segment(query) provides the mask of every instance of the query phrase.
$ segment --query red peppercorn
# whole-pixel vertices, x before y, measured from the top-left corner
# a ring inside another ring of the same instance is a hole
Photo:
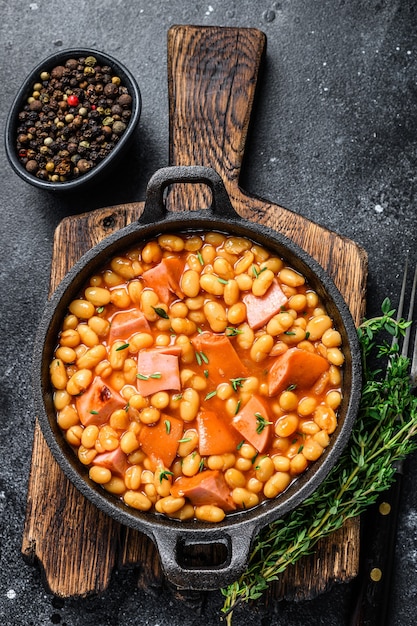
[[[77,96],[75,95],[69,95],[67,99],[67,101],[68,105],[74,107],[78,105],[79,104],[79,100]]]

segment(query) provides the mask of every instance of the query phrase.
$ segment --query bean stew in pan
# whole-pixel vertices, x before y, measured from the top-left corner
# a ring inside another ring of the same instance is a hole
[[[212,232],[165,233],[111,259],[109,263],[93,276],[78,297],[71,302],[63,322],[50,368],[57,422],[81,463],[88,466],[90,478],[132,508],[163,514],[179,520],[195,519],[218,523],[230,512],[251,508],[278,496],[324,452],[337,425],[344,358],[341,336],[315,291],[309,287],[304,277],[267,249],[247,238]]]

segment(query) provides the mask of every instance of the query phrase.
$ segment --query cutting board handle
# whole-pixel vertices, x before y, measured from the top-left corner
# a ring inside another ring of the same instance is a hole
[[[206,185],[211,191],[211,197],[210,210],[213,215],[233,220],[239,216],[232,206],[228,195],[221,178],[212,168],[201,166],[172,166],[159,169],[151,178],[147,187],[144,210],[139,221],[142,224],[153,224],[162,220],[167,217],[168,213],[164,196],[164,191],[170,186],[176,183],[179,183],[195,185],[200,183]],[[189,192],[192,188],[190,185]]]
[[[211,167],[219,173],[229,194],[238,183],[248,129],[261,65],[266,49],[266,35],[258,29],[209,26],[174,26],[169,29],[167,46],[168,64],[169,120],[170,147],[169,165],[202,165]],[[171,210],[191,210],[197,207],[208,206],[207,190],[198,185],[190,192],[184,193],[184,188],[177,185],[171,192],[168,200]]]

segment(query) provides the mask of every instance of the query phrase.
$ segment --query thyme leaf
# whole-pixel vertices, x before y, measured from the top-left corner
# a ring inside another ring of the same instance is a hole
[[[117,347],[115,351],[120,351],[124,350],[128,348],[130,344],[128,343],[124,343],[126,344],[123,344],[118,347]]]
[[[244,332],[240,329],[233,327],[226,327],[226,333],[225,333],[227,337],[233,337],[243,333]]]
[[[149,375],[141,374],[143,373],[138,373],[136,376],[138,379],[146,381],[146,380],[153,379],[160,379],[162,378],[162,374],[160,372],[156,372]]]
[[[162,481],[164,480],[168,480],[169,478],[169,476],[173,476],[174,475],[171,471],[164,469],[159,474],[159,481],[162,485]]]
[[[257,434],[261,434],[267,425],[269,425],[273,423],[267,420],[259,413],[255,413],[256,421],[257,424],[256,431]]]
[[[152,306],[153,309],[158,316],[164,319],[169,319],[169,316],[167,312],[161,307],[156,307]]]
[[[203,361],[206,364],[210,363],[209,362],[209,360],[205,353],[202,351],[196,351],[195,354],[198,366],[202,365]]]
[[[243,382],[247,380],[247,378],[243,377],[237,377],[239,378],[234,378],[230,379],[230,382],[234,391],[238,391],[238,389],[242,386]]]

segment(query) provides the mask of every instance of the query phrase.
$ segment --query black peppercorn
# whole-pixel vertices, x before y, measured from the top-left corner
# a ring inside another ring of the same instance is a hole
[[[75,59],[68,59],[65,64],[66,67],[73,71],[74,70],[76,70],[78,66],[78,61]]]
[[[129,94],[125,93],[118,98],[118,104],[123,107],[126,108],[126,107],[130,107],[132,103],[132,98]]]
[[[68,143],[67,147],[68,153],[72,155],[76,154],[78,146],[76,143]]]
[[[81,174],[85,173],[91,169],[92,165],[92,163],[86,159],[81,159],[77,162],[77,166]]]
[[[63,76],[65,72],[65,68],[62,66],[57,66],[52,69],[50,74],[51,78],[61,79]]]
[[[123,110],[120,104],[114,104],[111,109],[111,113],[114,117],[116,115],[120,116],[122,114]]]
[[[40,112],[42,109],[42,102],[39,100],[34,100],[30,102],[29,107],[30,111],[35,112]]]
[[[49,177],[48,172],[44,169],[40,169],[36,174],[36,176],[40,179],[44,180],[48,180]]]
[[[103,91],[105,96],[108,98],[113,98],[117,95],[118,91],[118,86],[111,82],[106,84]]]
[[[26,166],[26,170],[31,173],[35,173],[38,169],[38,164],[36,160],[34,159],[27,161]]]

